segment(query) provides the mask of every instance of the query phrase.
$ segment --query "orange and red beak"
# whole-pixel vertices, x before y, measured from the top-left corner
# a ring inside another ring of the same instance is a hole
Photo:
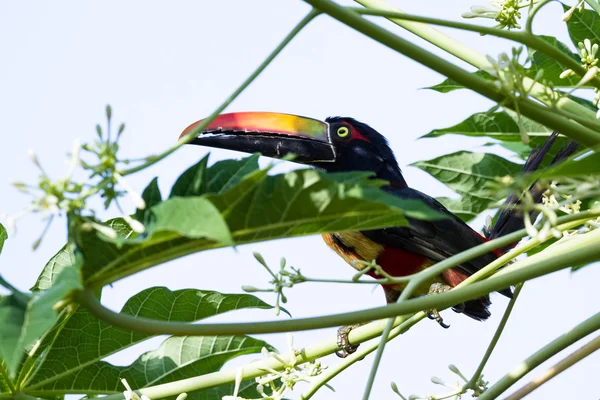
[[[331,140],[328,123],[314,119],[294,115],[266,112],[238,112],[219,115],[198,133],[189,143],[205,146],[240,151],[248,153],[260,153],[264,156],[276,158],[282,158],[291,154],[295,156],[293,161],[309,165],[327,162],[335,162],[336,158],[335,147]],[[180,136],[181,138],[193,131],[206,120],[200,120],[187,127]]]

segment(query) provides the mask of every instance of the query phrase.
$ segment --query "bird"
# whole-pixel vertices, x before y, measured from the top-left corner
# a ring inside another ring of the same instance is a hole
[[[361,270],[368,262],[374,262],[389,275],[396,277],[409,275],[420,271],[438,262],[481,244],[488,240],[447,209],[434,198],[409,186],[385,137],[369,125],[349,117],[331,117],[321,120],[294,115],[269,112],[238,112],[219,115],[189,140],[188,134],[196,129],[204,120],[195,121],[181,133],[180,138],[186,137],[190,144],[261,154],[268,157],[281,159],[293,153],[293,161],[329,172],[365,171],[372,173],[372,178],[387,181],[381,190],[402,199],[418,200],[445,218],[429,220],[407,218],[409,225],[378,229],[322,234],[325,243],[352,267]],[[502,249],[496,249],[445,271],[432,282],[430,288],[421,288],[414,294],[423,295],[448,291],[502,255]],[[453,310],[478,321],[490,318],[490,297],[486,295],[454,306]],[[352,326],[340,328],[338,334],[339,356],[345,356],[355,351],[357,347],[350,344],[347,337]],[[387,304],[396,302],[406,284],[383,284]],[[499,226],[510,226],[512,232],[523,225],[513,221],[515,216],[505,211]],[[535,158],[528,160],[527,169],[537,168],[553,138],[544,151],[538,152]],[[447,328],[438,310],[429,310],[428,316]],[[511,287],[499,291],[503,296],[512,297]],[[368,273],[372,278],[384,278],[372,268]],[[497,232],[488,232],[488,236],[497,236]]]

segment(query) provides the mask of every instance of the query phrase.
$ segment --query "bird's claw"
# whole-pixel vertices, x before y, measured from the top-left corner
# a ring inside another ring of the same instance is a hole
[[[354,353],[358,349],[359,345],[352,345],[350,344],[348,336],[351,330],[360,326],[364,324],[356,324],[352,325],[344,326],[338,328],[337,335],[337,345],[339,350],[334,351],[336,355],[341,358],[345,358],[350,355]]]
[[[443,322],[443,319],[440,314],[436,309],[432,309],[427,311],[426,314],[429,319],[434,320],[439,324],[442,328],[447,329],[451,326]]]
[[[437,309],[432,309],[425,312],[428,318],[436,321],[439,325],[445,329],[449,329],[450,325],[444,323],[442,317]],[[428,294],[436,294],[446,292],[452,289],[451,286],[440,283],[433,283],[430,287]],[[460,313],[464,308],[464,304],[463,304]]]

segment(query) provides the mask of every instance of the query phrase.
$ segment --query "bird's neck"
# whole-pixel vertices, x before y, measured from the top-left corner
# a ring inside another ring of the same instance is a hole
[[[385,180],[390,182],[390,186],[400,188],[404,188],[408,186],[401,172],[397,167],[390,165],[386,163],[376,172],[376,178]]]

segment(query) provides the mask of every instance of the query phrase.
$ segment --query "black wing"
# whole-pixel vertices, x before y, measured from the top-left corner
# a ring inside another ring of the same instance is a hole
[[[403,188],[385,187],[386,191],[404,199],[420,200],[436,211],[444,214],[449,218],[431,221],[408,218],[410,226],[389,228],[375,230],[361,231],[365,236],[372,240],[385,246],[400,248],[413,253],[419,254],[437,262],[481,244],[485,239],[436,200],[428,195],[411,188]],[[497,258],[495,253],[491,252],[455,267],[470,276]]]

